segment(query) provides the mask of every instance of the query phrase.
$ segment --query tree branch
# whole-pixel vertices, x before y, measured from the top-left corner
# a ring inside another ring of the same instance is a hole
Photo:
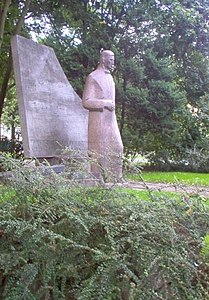
[[[6,0],[4,4],[2,11],[1,9],[0,18],[0,50],[1,52],[1,47],[3,42],[3,38],[5,25],[6,18],[9,7],[11,3],[11,0]]]
[[[17,23],[15,27],[14,34],[15,35],[20,33],[22,26],[24,22],[25,17],[28,11],[30,3],[31,0],[26,0],[24,8],[23,8],[21,16],[19,18]]]
[[[4,101],[6,96],[8,84],[11,74],[12,70],[12,66],[13,66],[12,62],[12,58],[11,49],[10,50],[9,55],[6,72],[4,78],[1,89],[0,94],[0,118],[1,118],[3,110]],[[15,35],[20,33],[22,26],[24,22],[25,17],[29,8],[30,2],[32,0],[26,0],[25,3],[25,5],[19,18],[15,27],[13,34]]]

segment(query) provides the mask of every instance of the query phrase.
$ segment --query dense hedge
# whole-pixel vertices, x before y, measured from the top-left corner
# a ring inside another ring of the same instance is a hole
[[[0,222],[0,298],[6,300],[58,299],[77,300],[115,300],[184,299],[199,300],[209,299],[209,273],[208,256],[202,253],[202,242],[207,233],[209,226],[209,209],[197,198],[182,198],[182,202],[176,200],[161,198],[155,198],[151,195],[150,201],[143,201],[125,193],[118,192],[113,188],[87,188],[75,186],[72,182],[55,174],[47,177],[26,168],[18,171],[11,183],[1,187]]]

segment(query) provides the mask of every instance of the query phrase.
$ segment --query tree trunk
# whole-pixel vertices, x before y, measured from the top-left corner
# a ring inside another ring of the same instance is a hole
[[[8,84],[10,77],[12,69],[12,58],[11,49],[9,53],[9,57],[8,59],[6,73],[5,73],[1,89],[0,94],[0,120],[2,115],[3,110],[4,100],[5,99],[7,90]]]
[[[25,3],[25,5],[22,11],[22,13],[17,23],[14,31],[14,35],[19,34],[21,29],[24,22],[25,17],[28,11],[30,3],[31,0],[26,0]]]
[[[0,50],[1,52],[1,47],[3,42],[3,38],[5,25],[6,18],[9,7],[11,3],[11,0],[5,0],[5,2],[1,10],[0,15]]]
[[[122,100],[121,114],[120,123],[120,129],[121,137],[123,137],[123,130],[125,122],[126,105],[124,97]],[[123,89],[125,95],[127,83],[125,77],[123,80]]]
[[[2,115],[4,102],[6,96],[8,84],[11,75],[12,69],[12,57],[11,50],[10,48],[9,59],[8,57],[7,69],[4,78],[0,93],[0,120]],[[21,30],[21,28],[24,22],[25,17],[28,11],[30,3],[31,0],[26,0],[25,3],[25,5],[19,18],[14,30],[14,35],[19,34]]]

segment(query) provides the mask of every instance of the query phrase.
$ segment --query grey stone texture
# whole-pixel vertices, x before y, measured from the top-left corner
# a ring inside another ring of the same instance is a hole
[[[120,134],[116,118],[115,109],[115,84],[112,76],[110,72],[114,65],[114,53],[108,49],[100,53],[100,62],[96,70],[89,74],[86,80],[83,95],[83,106],[89,111],[88,134],[88,144],[89,154],[92,159],[91,167],[91,171],[94,176],[99,179],[102,177],[106,181],[115,181],[120,182],[122,179],[122,165],[123,145]]]
[[[12,40],[12,51],[18,103],[20,118],[24,153],[25,157],[34,157],[41,158],[56,157],[60,155],[64,147],[69,147],[73,150],[80,150],[87,154],[88,146],[88,111],[83,108],[82,101],[70,85],[52,48],[39,44],[31,40],[15,35]]]

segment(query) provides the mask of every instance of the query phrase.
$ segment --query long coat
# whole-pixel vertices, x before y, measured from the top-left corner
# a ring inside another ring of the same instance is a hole
[[[97,163],[93,163],[91,166],[91,170],[97,178],[102,174],[112,179],[120,180],[122,177],[122,162],[123,146],[115,114],[115,110],[111,111],[106,107],[109,105],[115,105],[115,85],[110,72],[106,71],[100,66],[87,77],[84,89],[83,98],[83,106],[89,110],[88,133],[88,145],[89,153],[92,158],[97,160]]]

